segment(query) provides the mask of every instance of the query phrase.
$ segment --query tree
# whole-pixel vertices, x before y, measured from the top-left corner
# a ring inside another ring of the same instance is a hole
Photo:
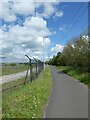
[[[87,67],[88,65],[88,51],[89,45],[87,40],[81,36],[79,40],[77,41],[75,41],[74,46],[75,46],[74,50],[75,48],[74,52],[75,51],[74,55],[75,61],[75,65],[81,67]]]
[[[74,63],[74,58],[73,60],[74,54],[74,49],[71,44],[68,44],[68,45],[64,47],[63,53],[65,57],[66,65],[73,65]]]
[[[61,65],[73,66],[78,67],[88,67],[88,56],[89,48],[89,44],[86,38],[82,36],[79,36],[81,37],[75,40],[71,43],[70,43],[64,47],[63,51],[62,53],[58,52],[56,56],[52,56],[54,57],[49,61],[49,64],[60,66]]]

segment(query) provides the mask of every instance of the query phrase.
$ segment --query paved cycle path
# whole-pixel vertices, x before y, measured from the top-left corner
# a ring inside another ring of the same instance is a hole
[[[88,118],[88,88],[87,86],[82,84],[77,80],[61,72],[55,68],[56,67],[51,66],[51,75],[52,73],[53,86],[51,96],[49,100],[48,104],[45,110],[45,118]]]

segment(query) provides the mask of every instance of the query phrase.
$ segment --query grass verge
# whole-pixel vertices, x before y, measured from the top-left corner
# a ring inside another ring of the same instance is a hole
[[[47,67],[39,76],[38,78],[31,83],[27,83],[26,85],[23,85],[11,91],[3,93],[2,96],[2,117],[5,118],[40,118],[42,117],[44,108],[49,96],[51,89],[52,83],[51,79],[51,75],[49,67]]]
[[[87,72],[84,71],[86,70],[81,70],[80,68],[76,68],[69,66],[58,66],[60,67],[56,67],[65,73],[75,78],[81,82],[87,84],[90,88],[90,84],[89,73]]]
[[[13,88],[15,86],[19,86],[20,84],[24,84],[25,78],[19,78],[21,79],[17,79],[13,81],[3,83],[2,86],[2,90],[8,89],[9,88]]]

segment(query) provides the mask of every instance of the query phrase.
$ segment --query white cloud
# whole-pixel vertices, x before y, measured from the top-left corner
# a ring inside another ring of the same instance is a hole
[[[64,11],[57,11],[55,14],[55,16],[60,17],[62,17],[64,13],[62,12]]]
[[[61,26],[60,25],[59,30],[64,32],[68,32],[67,29],[67,28],[71,28],[73,26],[71,25],[65,25],[65,24]]]
[[[56,44],[56,46],[51,49],[51,51],[56,53],[64,51],[63,50],[64,46],[60,45],[61,44]]]
[[[21,0],[17,0],[13,1],[15,0],[12,0],[8,1],[10,0],[7,0],[0,2],[0,18],[2,18],[6,21],[11,22],[16,20],[17,18],[17,14],[20,15],[28,16],[32,15],[31,16],[36,14],[36,16],[44,17],[45,18],[49,18],[50,16],[56,14],[54,15],[59,16],[61,17],[63,14],[63,12],[62,11],[58,11],[56,7],[56,5],[60,2],[56,2],[59,0],[50,1],[50,2],[43,1],[41,2],[33,0],[24,0],[26,1]],[[43,11],[41,12],[38,11],[38,9],[42,8],[43,6]]]
[[[46,46],[47,47],[50,43],[51,42],[49,38],[44,38],[44,46]]]
[[[67,30],[63,27],[60,27],[59,30],[61,31],[65,31]]]
[[[13,5],[7,2],[0,2],[0,12],[1,10],[0,14],[0,18],[4,19],[6,21],[11,22],[16,20],[16,16],[17,15],[13,14],[11,7]]]
[[[7,57],[11,57],[18,58],[18,59],[24,57],[25,54],[27,54],[32,57],[33,56],[38,56],[39,59],[42,56],[43,52],[43,40],[44,42],[44,47],[48,47],[49,44],[50,46],[50,39],[48,37],[50,34],[50,32],[48,28],[47,27],[47,22],[43,19],[39,17],[31,17],[30,19],[26,19],[26,21],[25,21],[23,26],[16,25],[12,27],[9,28],[9,31],[4,31],[0,29],[0,36],[3,42],[2,44],[1,42],[0,49],[1,47],[3,54],[4,52]],[[37,21],[35,25],[32,23],[35,21]],[[5,25],[1,28],[5,29]]]
[[[0,16],[2,16],[2,3],[0,1]]]
[[[24,23],[25,26],[28,27],[32,27],[38,29],[46,28],[46,24],[47,26],[46,21],[43,20],[43,18],[37,17],[29,17],[29,19],[28,17]]]
[[[35,2],[34,4],[33,0],[25,0],[25,2],[22,0],[17,0],[19,1],[15,1],[14,0],[12,9],[13,13],[14,13],[22,15],[27,15],[25,16],[29,15],[33,15],[35,11]]]
[[[43,3],[44,8],[44,12],[40,14],[41,16],[47,18],[52,15],[56,12],[56,9],[52,3],[50,3],[46,2],[48,3]]]

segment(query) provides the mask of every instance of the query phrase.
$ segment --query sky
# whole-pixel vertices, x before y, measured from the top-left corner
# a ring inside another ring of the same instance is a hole
[[[3,2],[0,1],[0,48],[2,60],[4,62],[26,62],[27,60],[25,57],[26,53],[30,58],[34,58],[39,59],[43,61],[50,59],[52,56],[57,54],[57,52],[62,52],[65,45],[72,39],[82,34],[88,27],[88,2],[59,2],[59,0],[55,0],[48,2],[43,2],[31,0],[3,0]]]

